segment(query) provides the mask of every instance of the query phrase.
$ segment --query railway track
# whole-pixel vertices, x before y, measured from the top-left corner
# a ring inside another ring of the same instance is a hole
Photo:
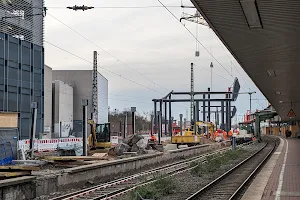
[[[203,199],[208,200],[212,199],[215,200],[224,199],[229,200],[236,199],[240,198],[242,192],[244,192],[245,186],[253,177],[259,170],[272,153],[276,147],[276,141],[266,143],[264,147],[257,152],[240,163],[213,181],[190,196],[185,200],[197,200]]]
[[[109,182],[88,188],[75,192],[50,199],[53,200],[72,200],[79,199],[84,200],[82,199],[96,200],[107,199],[105,200],[116,198],[124,194],[133,190],[138,187],[154,182],[155,178],[160,175],[165,175],[172,176],[185,171],[190,170],[195,167],[190,167],[190,163],[197,161],[204,162],[206,161],[206,157],[214,154],[224,152],[232,147],[227,147],[216,151],[204,154],[188,159],[187,159],[170,164],[150,170],[129,176]],[[241,144],[240,146],[247,145],[251,143]]]
[[[208,153],[188,159],[180,161],[150,170],[129,176],[119,179],[85,189],[57,197],[50,199],[52,200],[56,200],[79,199],[99,199],[107,197],[112,196],[133,187],[133,186],[141,184],[143,182],[149,181],[158,175],[169,174],[175,173],[178,171],[183,170],[188,167],[191,162],[202,160],[204,161],[206,156],[214,154],[218,152],[222,152],[227,150],[230,148],[224,148],[219,150],[212,153]]]

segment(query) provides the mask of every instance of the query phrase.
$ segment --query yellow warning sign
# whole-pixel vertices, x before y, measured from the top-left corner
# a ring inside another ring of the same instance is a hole
[[[287,116],[290,117],[295,117],[296,115],[294,111],[292,110],[294,109],[291,109],[288,114]]]

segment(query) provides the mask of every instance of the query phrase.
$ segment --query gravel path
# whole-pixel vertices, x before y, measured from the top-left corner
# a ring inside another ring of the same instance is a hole
[[[241,162],[243,160],[248,157],[261,148],[262,148],[265,143],[257,143],[257,144],[244,147],[244,152],[239,159],[233,160],[225,165],[224,165],[218,170],[215,173],[211,174],[207,174],[203,176],[200,177],[196,175],[192,174],[188,171],[177,175],[173,177],[176,187],[174,190],[175,191],[174,193],[164,197],[160,199],[163,200],[180,200],[184,199],[188,197],[195,192],[206,185],[210,182],[218,177],[234,166]]]

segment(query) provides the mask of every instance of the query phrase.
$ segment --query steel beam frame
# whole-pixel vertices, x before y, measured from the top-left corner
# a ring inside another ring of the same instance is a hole
[[[228,132],[231,128],[231,114],[233,106],[231,106],[231,102],[234,101],[231,97],[233,93],[229,91],[225,92],[211,92],[209,87],[207,92],[193,92],[194,95],[203,95],[202,99],[194,99],[195,104],[192,111],[193,113],[193,119],[199,121],[200,119],[200,113],[204,113],[202,115],[203,121],[210,121],[211,117],[211,113],[215,113],[215,117],[219,122],[221,129],[225,129]],[[176,92],[172,91],[161,99],[151,99],[154,103],[154,133],[159,133],[159,143],[162,132],[162,123],[166,124],[165,125],[165,134],[169,133],[170,136],[172,136],[172,123],[173,123],[171,114],[172,108],[172,102],[176,103],[177,102],[191,102],[191,99],[172,99],[172,95],[192,95],[192,92]],[[211,95],[221,95],[221,94],[225,95],[225,98],[211,98]],[[221,105],[211,105],[211,102],[220,102]],[[159,117],[157,114],[157,103],[159,103]],[[162,122],[162,115],[166,116],[164,122]],[[218,111],[211,111],[211,108],[217,108]],[[201,109],[202,107],[202,111],[200,112],[200,102],[202,102]],[[221,121],[219,121],[219,115],[221,115]],[[167,132],[167,125],[169,125],[168,128],[169,130]],[[164,111],[162,110],[164,105]],[[167,112],[169,116],[167,118]],[[221,108],[220,111],[218,108]]]

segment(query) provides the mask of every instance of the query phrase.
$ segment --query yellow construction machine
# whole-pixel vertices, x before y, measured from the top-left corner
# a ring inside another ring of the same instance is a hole
[[[208,131],[206,132],[213,134],[215,130],[215,126],[213,122],[207,122],[201,121],[197,121],[196,124],[199,128],[200,129],[200,133],[198,134],[202,135],[206,134],[204,132],[204,127],[206,127],[209,129],[205,131]]]
[[[95,124],[94,121],[95,120],[88,120],[88,124],[90,124],[91,128],[91,133],[88,137],[88,143],[91,151],[92,150],[97,149],[102,149],[109,148],[113,145],[112,144],[110,140],[111,133],[110,132],[110,123],[99,124]]]
[[[182,135],[179,133],[176,135],[171,137],[171,142],[172,144],[183,145],[193,146],[199,144],[200,144],[201,140],[201,136],[202,138],[204,134],[204,128],[202,127],[208,127],[208,132],[213,133],[214,131],[214,125],[212,122],[208,122],[198,121],[194,124],[192,124],[190,128],[185,129]]]

